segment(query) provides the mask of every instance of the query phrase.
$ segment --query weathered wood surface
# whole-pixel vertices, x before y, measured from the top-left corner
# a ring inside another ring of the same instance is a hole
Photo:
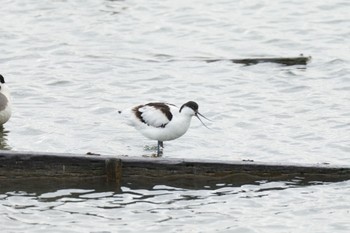
[[[15,180],[32,178],[45,179],[49,178],[62,179],[97,179],[102,178],[109,182],[118,182],[121,178],[121,160],[116,157],[108,156],[101,157],[99,156],[93,156],[73,154],[42,153],[32,152],[20,152],[0,151],[0,180],[5,179],[17,179]]]
[[[276,63],[290,66],[291,65],[305,65],[311,61],[311,56],[307,57],[302,55],[298,57],[290,57],[270,58],[257,58],[237,59],[208,59],[204,61],[209,62],[207,63],[222,61],[229,61],[235,63],[248,65],[252,65],[260,63]]]
[[[246,161],[225,161],[155,158],[129,157],[117,156],[44,153],[0,151],[0,187],[18,185],[29,183],[36,185],[44,184],[69,186],[73,184],[84,187],[91,185],[109,185],[117,188],[123,186],[142,188],[150,188],[156,185],[167,185],[186,188],[200,188],[213,186],[220,184],[240,185],[262,181],[291,181],[301,184],[309,184],[315,182],[332,182],[350,180],[350,166],[343,167],[318,164],[314,165],[284,164],[271,164]]]

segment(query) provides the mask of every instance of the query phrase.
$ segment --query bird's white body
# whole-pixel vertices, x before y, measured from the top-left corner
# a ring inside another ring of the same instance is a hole
[[[10,119],[11,115],[11,99],[10,92],[8,86],[4,83],[0,83],[0,125],[2,125],[8,121]]]
[[[156,106],[143,105],[130,109],[121,112],[122,116],[126,119],[127,123],[137,129],[141,134],[150,139],[160,141],[167,141],[176,139],[180,137],[186,133],[189,128],[192,117],[195,115],[195,111],[188,107],[184,107],[180,113],[180,109],[174,105],[169,104],[165,104],[169,109],[161,109]],[[170,112],[163,112],[167,110]]]
[[[163,141],[167,141],[177,139],[186,133],[190,125],[192,117],[195,116],[205,125],[201,120],[198,115],[205,117],[198,112],[198,104],[193,101],[188,101],[179,108],[174,105],[165,103],[159,103],[159,102],[140,105],[124,111],[118,111],[124,117],[128,124],[135,128],[146,137],[158,141],[157,156],[161,156],[163,153]]]

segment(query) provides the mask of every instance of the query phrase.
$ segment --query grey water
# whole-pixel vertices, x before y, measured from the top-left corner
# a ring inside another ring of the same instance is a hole
[[[326,1],[247,1],[241,0],[195,1],[74,0],[34,1],[4,0],[1,5],[0,38],[0,71],[11,90],[13,102],[13,116],[0,132],[0,147],[7,150],[82,153],[88,152],[118,155],[141,156],[150,152],[144,149],[157,143],[147,139],[118,119],[117,110],[152,101],[164,101],[179,105],[191,100],[198,102],[200,112],[212,120],[208,125],[212,130],[203,127],[198,120],[193,119],[190,129],[183,137],[165,144],[164,157],[179,158],[229,160],[251,160],[263,162],[300,163],[328,163],[334,165],[350,165],[350,15],[350,3],[344,0]],[[34,189],[29,186],[0,189],[0,220],[1,232],[282,232],[350,232],[350,185],[348,181],[304,186],[288,182],[263,182],[236,187],[224,184],[198,190],[160,185],[147,189],[124,186],[118,191],[110,189],[66,188],[45,187]],[[313,57],[308,65],[288,66],[268,63],[246,66],[226,61],[207,63],[205,59],[221,59],[261,57],[292,57],[301,54]]]

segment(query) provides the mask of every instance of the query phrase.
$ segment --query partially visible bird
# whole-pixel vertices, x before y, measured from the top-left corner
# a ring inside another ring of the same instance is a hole
[[[185,134],[189,127],[192,117],[195,116],[199,119],[204,126],[207,127],[199,117],[200,116],[208,120],[208,119],[198,112],[198,104],[193,101],[189,101],[179,108],[172,104],[157,102],[140,105],[124,111],[118,111],[127,121],[127,124],[132,126],[136,129],[143,135],[148,138],[158,141],[157,156],[162,156],[163,152],[163,141],[175,140]]]
[[[10,92],[8,87],[5,83],[5,81],[4,77],[0,74],[0,125],[2,125],[4,124],[10,119],[11,115],[11,101]]]

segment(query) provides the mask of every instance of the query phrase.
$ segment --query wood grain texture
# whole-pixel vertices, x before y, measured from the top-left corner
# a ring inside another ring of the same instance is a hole
[[[261,163],[250,161],[226,161],[160,158],[126,157],[122,156],[100,155],[66,154],[29,152],[0,151],[0,187],[5,184],[31,182],[54,183],[67,185],[71,183],[85,185],[91,184],[110,185],[118,189],[121,185],[138,188],[151,188],[156,185],[165,185],[186,188],[194,188],[213,187],[217,184],[229,184],[237,186],[259,182],[276,181],[291,181],[300,184],[308,184],[320,182],[336,182],[350,179],[350,166],[332,166],[324,164],[307,165],[300,164]]]

